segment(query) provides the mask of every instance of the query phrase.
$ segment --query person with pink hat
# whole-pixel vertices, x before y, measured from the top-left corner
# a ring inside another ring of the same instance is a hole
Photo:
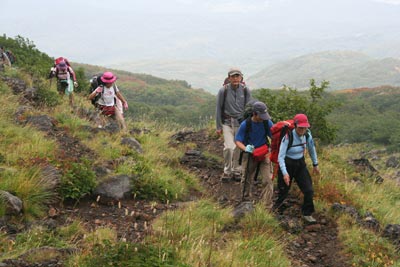
[[[313,164],[313,172],[319,175],[319,171],[317,155],[313,139],[309,130],[310,124],[306,115],[304,114],[297,114],[293,117],[295,128],[282,138],[282,141],[280,145],[278,159],[279,164],[278,177],[278,197],[274,205],[274,209],[282,210],[283,206],[282,207],[283,202],[287,196],[293,179],[295,180],[304,196],[304,199],[302,207],[302,214],[305,221],[309,223],[315,223],[316,219],[312,215],[314,212],[313,194],[314,194],[311,176],[307,168],[304,156],[306,148],[307,149]]]
[[[121,101],[124,109],[128,109],[128,104],[127,102],[114,82],[118,79],[112,72],[104,72],[102,76],[101,75],[101,80],[104,84],[98,86],[89,96],[89,100],[93,100],[96,96],[101,95],[96,102],[96,107],[100,110],[101,114],[107,117],[115,117],[121,128],[124,130],[126,129],[126,124],[124,119],[123,114],[122,108],[118,107],[117,100]],[[104,127],[104,120],[103,123],[98,127]]]

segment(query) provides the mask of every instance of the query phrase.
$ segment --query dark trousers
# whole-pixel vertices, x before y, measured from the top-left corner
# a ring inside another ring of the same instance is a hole
[[[313,201],[313,192],[312,180],[309,172],[306,165],[304,157],[300,159],[296,160],[286,157],[285,160],[286,168],[290,177],[290,182],[287,186],[283,179],[283,174],[279,168],[278,175],[278,198],[275,204],[276,207],[280,207],[283,202],[286,198],[293,180],[294,179],[299,187],[304,196],[304,199],[302,207],[302,214],[306,216],[311,215],[315,211]]]

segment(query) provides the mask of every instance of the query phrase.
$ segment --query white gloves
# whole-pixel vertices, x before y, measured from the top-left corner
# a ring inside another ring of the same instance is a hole
[[[250,153],[250,154],[253,153],[254,149],[254,146],[252,145],[247,145],[245,149],[245,152]]]

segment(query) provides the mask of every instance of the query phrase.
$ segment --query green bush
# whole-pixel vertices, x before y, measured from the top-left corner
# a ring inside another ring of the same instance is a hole
[[[316,85],[314,80],[311,80],[309,90],[304,92],[300,92],[295,89],[288,87],[278,91],[265,89],[256,90],[253,94],[255,98],[266,103],[268,107],[268,110],[274,122],[291,119],[298,113],[303,113],[307,115],[311,125],[313,137],[315,137],[326,143],[332,142],[336,137],[337,127],[329,123],[327,120],[328,115],[332,113],[334,107],[338,106],[340,102],[333,100],[329,93],[324,93],[329,84],[327,81],[323,81],[320,86]]]
[[[79,163],[72,163],[70,169],[66,171],[62,178],[60,190],[61,197],[65,199],[71,199],[78,200],[84,196],[92,191],[96,185],[96,177],[95,173],[91,169],[91,165],[88,160],[84,160]]]

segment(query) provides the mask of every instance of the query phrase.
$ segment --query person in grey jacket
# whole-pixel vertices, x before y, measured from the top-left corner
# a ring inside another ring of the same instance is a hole
[[[243,73],[238,69],[231,69],[228,73],[229,83],[223,86],[219,91],[217,95],[216,114],[216,131],[218,135],[223,134],[224,140],[224,148],[223,152],[224,162],[224,172],[221,178],[221,181],[227,181],[231,179],[238,181],[241,179],[241,167],[239,164],[240,149],[235,145],[235,136],[239,128],[240,122],[246,103],[250,101],[251,97],[250,91],[243,82]]]

